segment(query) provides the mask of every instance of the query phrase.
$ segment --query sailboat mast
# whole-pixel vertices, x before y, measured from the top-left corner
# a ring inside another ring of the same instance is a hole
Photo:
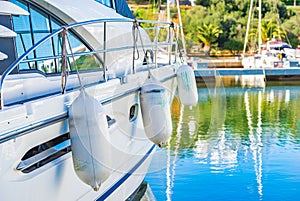
[[[185,42],[183,29],[181,15],[180,9],[179,0],[176,0],[177,5],[177,9],[179,21],[180,28],[182,41],[184,53],[185,57],[187,54]]]
[[[258,38],[259,36],[258,40],[259,44],[258,47],[259,45],[259,49],[258,53],[260,54],[261,52],[262,38],[261,27],[262,29],[261,25],[262,15],[261,9],[262,10],[261,8],[262,4],[262,0],[259,0],[259,8],[258,6],[259,11],[259,15],[258,28]]]
[[[170,19],[170,0],[167,0],[167,22],[168,22],[172,21]]]
[[[246,51],[246,47],[248,42],[248,38],[250,26],[251,17],[252,13],[253,5],[253,0],[251,0],[250,5],[250,7],[248,17],[246,32],[245,40],[244,42],[243,55],[244,55]]]

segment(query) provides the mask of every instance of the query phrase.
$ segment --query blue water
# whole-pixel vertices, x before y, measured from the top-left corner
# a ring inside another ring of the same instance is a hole
[[[178,101],[172,104],[173,134],[169,144],[162,149],[157,149],[153,162],[145,179],[149,184],[157,200],[260,200],[277,201],[300,200],[300,87],[283,85],[279,86],[270,84],[263,88],[245,88],[233,86],[210,87],[202,86],[198,87],[199,104],[191,109],[179,105]]]

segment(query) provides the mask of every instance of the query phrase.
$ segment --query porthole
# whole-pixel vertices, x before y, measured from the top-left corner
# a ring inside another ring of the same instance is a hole
[[[138,111],[138,104],[136,104],[132,106],[131,107],[129,111],[129,120],[130,122],[135,121],[136,117],[137,119]]]

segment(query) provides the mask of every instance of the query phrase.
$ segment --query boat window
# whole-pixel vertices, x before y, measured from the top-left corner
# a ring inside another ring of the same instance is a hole
[[[17,34],[16,41],[16,48],[18,56],[20,56],[39,41],[54,31],[60,28],[62,24],[60,23],[51,16],[34,5],[26,1],[18,0],[11,1],[29,12],[30,16],[13,16],[14,29]],[[33,61],[19,64],[19,71],[26,70],[38,70],[46,74],[53,73],[57,73],[61,72],[61,60],[60,58],[62,46],[62,41],[60,36],[56,36],[47,41],[36,49],[32,54],[28,55],[26,59],[28,60],[36,59]],[[76,58],[76,63],[79,69],[80,70],[99,69],[102,65],[94,55],[84,55]],[[72,32],[69,32],[69,37],[73,53],[74,52],[84,52],[89,50]],[[70,70],[73,71],[75,70],[72,58],[69,58]],[[69,55],[71,52],[67,47]]]
[[[114,0],[94,0],[108,7],[115,9],[115,5]]]
[[[138,113],[138,104],[136,104],[132,106],[131,107],[129,111],[129,121],[132,122],[136,120]]]

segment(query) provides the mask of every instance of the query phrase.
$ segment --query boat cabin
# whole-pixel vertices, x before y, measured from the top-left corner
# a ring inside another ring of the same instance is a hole
[[[63,14],[60,10],[61,5],[52,5],[53,7],[49,6],[49,10],[45,10],[45,6],[40,6],[38,5],[46,4],[45,1],[10,0],[12,1],[0,1],[0,45],[0,75],[23,54],[35,45],[46,36],[65,25],[77,21],[72,15],[75,11]],[[59,35],[54,37],[42,44],[25,58],[13,71],[13,73],[20,73],[35,72],[47,75],[54,75],[61,72],[61,61],[60,57],[62,49],[62,39]],[[111,8],[110,12],[117,13],[129,18],[133,18],[134,17],[127,5],[125,0],[94,0],[95,5],[100,4],[105,6]],[[98,70],[103,67],[103,62],[101,57],[96,55],[85,55],[77,60],[78,68],[81,70]],[[75,31],[71,31],[69,34],[69,38],[73,52],[85,52],[94,49],[89,43],[90,41],[85,40]],[[88,61],[89,65],[79,65],[87,62]],[[89,19],[97,17],[91,15]],[[7,35],[9,29],[12,34]],[[74,69],[70,69],[71,73]]]

